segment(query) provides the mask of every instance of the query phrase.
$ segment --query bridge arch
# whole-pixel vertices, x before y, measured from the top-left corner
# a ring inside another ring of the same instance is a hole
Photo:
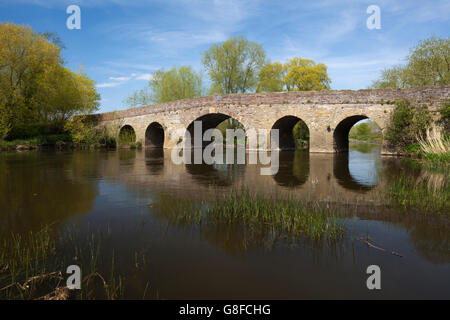
[[[206,130],[210,129],[215,128],[221,124],[225,121],[231,119],[235,121],[232,125],[236,125],[238,128],[242,128],[245,132],[246,131],[245,127],[240,121],[233,117],[227,114],[223,113],[208,113],[200,116],[196,118],[190,122],[186,129],[186,134],[189,133],[191,138],[191,144],[194,145],[194,136],[195,134],[194,129],[194,125],[196,121],[201,121],[202,127],[202,133],[201,131],[202,137]],[[208,144],[208,142],[205,143]]]
[[[122,126],[119,131],[119,137],[118,135],[119,144],[123,144],[124,145],[136,142],[136,132],[132,126],[128,124],[126,124]]]
[[[338,153],[343,152],[349,152],[349,136],[351,128],[356,124],[361,121],[367,119],[373,121],[380,130],[382,132],[381,128],[375,117],[371,117],[366,114],[360,114],[358,115],[354,115],[348,116],[344,118],[339,121],[334,129],[333,134],[333,145],[334,151]]]
[[[164,127],[158,122],[153,122],[148,125],[148,126],[145,132],[145,147],[162,148],[164,147],[164,143],[165,137]]]
[[[296,139],[294,131],[294,128],[298,128],[305,141],[303,143],[305,147],[309,147],[309,136],[310,138],[309,128],[305,121],[299,117],[292,115],[287,115],[280,118],[273,123],[271,129],[279,129],[279,143],[277,147],[282,150],[294,150],[299,143]]]

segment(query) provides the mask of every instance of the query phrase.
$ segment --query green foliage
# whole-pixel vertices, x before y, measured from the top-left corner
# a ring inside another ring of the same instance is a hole
[[[330,89],[330,80],[327,74],[327,67],[322,63],[317,64],[312,60],[297,57],[292,59],[287,63],[286,68],[285,84],[288,91],[295,90],[303,91],[312,90],[325,90]]]
[[[76,145],[87,146],[94,145],[96,142],[96,132],[94,126],[88,120],[85,116],[77,116],[66,122],[65,126],[65,130],[71,134],[73,141]]]
[[[116,140],[113,135],[105,128],[96,128],[93,122],[86,116],[76,116],[66,122],[64,129],[69,133],[72,139],[73,144],[77,147],[98,147],[103,146],[109,148],[116,148]]]
[[[133,147],[136,140],[136,135],[132,127],[128,126],[124,126],[120,131],[119,136],[119,144],[122,145],[132,146]]]
[[[309,134],[309,130],[305,122],[301,120],[297,122],[297,123],[293,128],[293,136],[296,143],[297,148],[307,148],[309,144],[309,140],[310,136]]]
[[[359,135],[367,135],[371,133],[371,131],[369,127],[368,123],[362,123],[357,126],[356,127],[356,134]]]
[[[450,152],[445,152],[447,153],[427,153],[424,155],[425,159],[426,159],[432,162],[432,163],[439,164],[444,165],[442,164],[449,165],[450,163]]]
[[[374,122],[370,120],[368,121],[355,124],[351,129],[349,133],[349,138],[356,140],[365,141],[381,141],[382,139],[382,134],[380,129],[375,122]]]
[[[405,152],[413,154],[419,154],[421,151],[420,144],[418,143],[412,143],[407,145],[402,149],[405,151]]]
[[[446,101],[440,108],[439,110],[442,120],[446,121],[450,121],[450,101]]]
[[[330,80],[327,73],[327,66],[321,63],[316,64],[313,60],[304,59],[297,57],[290,60],[284,65],[278,62],[268,64],[263,67],[259,73],[259,80],[257,88],[257,92],[273,92],[287,90],[287,91],[296,90],[302,91],[313,90],[325,90],[330,89]]]
[[[448,100],[440,107],[439,112],[441,116],[441,122],[443,126],[443,127],[447,134],[450,134],[450,100]]]
[[[145,105],[151,102],[156,103],[161,103],[184,99],[199,97],[202,93],[202,81],[201,76],[193,71],[191,67],[187,66],[183,66],[179,67],[174,67],[167,71],[161,69],[156,71],[149,82],[149,87],[135,92],[124,101],[129,106]]]
[[[264,66],[260,71],[258,76],[259,80],[256,91],[259,92],[280,92],[284,90],[284,72],[285,68],[282,64],[278,62],[273,62],[275,63],[270,63]]]
[[[217,94],[242,93],[255,89],[257,82],[257,76],[266,61],[266,54],[262,46],[257,43],[249,41],[243,36],[233,37],[222,43],[213,45],[205,52],[202,62],[209,75],[212,82],[211,93]]]
[[[410,50],[410,54],[407,58],[407,64],[403,66],[400,65],[383,71],[380,78],[372,83],[372,88],[403,88],[423,86],[445,85],[450,83],[450,69],[449,65],[450,49],[450,38],[441,38],[431,37],[431,38],[421,41],[413,48]]]
[[[48,38],[58,44],[58,38],[51,34],[37,34],[29,27],[21,26],[8,23],[0,23],[0,138],[14,139],[14,138],[33,134],[43,134],[42,130],[36,132],[36,124],[48,125],[53,133],[55,128],[62,133],[65,121],[75,114],[88,113],[98,109],[99,96],[95,89],[95,83],[81,72],[74,73],[63,66],[59,47],[48,40]],[[26,132],[29,127],[30,133]]]
[[[413,105],[407,100],[402,100],[395,103],[395,108],[393,112],[391,120],[387,128],[385,137],[390,147],[401,148],[402,150],[409,145],[417,143],[417,136],[424,136],[427,128],[432,121],[431,114],[427,108]]]

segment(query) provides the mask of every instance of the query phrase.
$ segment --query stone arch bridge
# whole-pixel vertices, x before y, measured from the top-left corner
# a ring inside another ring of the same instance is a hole
[[[243,94],[203,97],[135,108],[119,111],[93,115],[99,126],[103,126],[116,130],[116,134],[124,128],[133,129],[137,139],[146,147],[157,147],[172,148],[183,138],[180,133],[190,129],[194,120],[201,120],[203,130],[216,127],[221,121],[231,118],[238,120],[246,129],[280,129],[280,148],[292,146],[292,128],[299,120],[303,120],[309,128],[310,137],[309,152],[328,153],[348,150],[348,134],[350,129],[356,122],[368,118],[376,122],[384,133],[389,122],[394,106],[394,100],[407,99],[415,103],[427,106],[432,112],[436,112],[438,106],[445,100],[450,98],[450,86],[422,88],[367,90],[341,90]],[[383,147],[383,154],[392,152]]]

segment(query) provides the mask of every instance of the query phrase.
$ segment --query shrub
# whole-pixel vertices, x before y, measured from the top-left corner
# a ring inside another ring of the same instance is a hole
[[[447,100],[441,107],[439,110],[439,112],[441,116],[441,122],[447,134],[450,134],[450,100]]]
[[[389,147],[398,148],[404,151],[407,146],[418,142],[416,137],[425,136],[426,130],[432,121],[431,113],[429,111],[426,107],[416,106],[412,105],[408,100],[400,100],[395,103],[395,108],[390,122],[387,128],[385,137]]]

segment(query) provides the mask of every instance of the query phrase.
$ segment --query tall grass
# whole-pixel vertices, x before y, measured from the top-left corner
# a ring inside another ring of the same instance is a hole
[[[419,135],[417,138],[420,148],[426,158],[431,161],[445,163],[450,163],[450,137],[446,137],[443,129],[434,124],[429,128],[427,128],[425,136]]]
[[[412,211],[419,211],[424,215],[432,214],[435,215],[450,215],[450,186],[447,179],[441,175],[433,174],[426,175],[428,176],[423,175],[417,180],[406,177],[400,177],[390,182],[387,191],[388,196],[392,204],[401,208],[409,212]]]
[[[334,209],[325,208],[318,203],[309,203],[288,197],[274,196],[265,196],[252,193],[247,189],[235,190],[217,197],[213,200],[207,201],[199,205],[187,201],[180,206],[174,206],[169,203],[162,209],[166,212],[170,210],[174,213],[168,217],[169,221],[182,226],[193,224],[204,226],[231,225],[241,225],[248,232],[254,231],[260,233],[269,230],[272,236],[295,239],[300,237],[312,240],[337,240],[343,238],[345,231],[344,221],[338,218],[338,213]]]
[[[46,226],[40,232],[30,232],[26,235],[10,234],[1,236],[3,240],[0,244],[0,299],[114,299],[123,297],[123,287],[122,276],[117,274],[114,269],[114,255],[109,263],[105,260],[108,255],[105,251],[103,238],[93,233],[89,233],[86,239],[81,239],[79,234],[72,230],[66,230],[60,233],[53,234],[50,227]],[[79,265],[82,271],[87,273],[82,280],[82,289],[71,291],[66,287],[66,268],[73,264]],[[109,282],[104,279],[101,270],[109,274]]]

